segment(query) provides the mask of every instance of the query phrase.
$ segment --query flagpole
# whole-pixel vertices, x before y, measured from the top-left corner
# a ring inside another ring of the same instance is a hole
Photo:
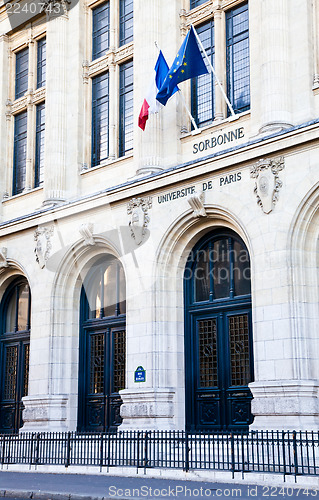
[[[201,133],[201,131],[197,126],[197,125],[186,104],[185,98],[184,97],[180,90],[179,89],[178,94],[181,98],[182,102],[189,117],[193,125],[195,130],[192,132],[194,135],[200,133]]]
[[[194,31],[197,40],[204,54],[212,73],[213,73],[215,79],[229,108],[233,117],[235,117],[236,116],[234,112],[233,108],[221,84],[218,78],[209,58],[205,50],[196,30],[193,25],[191,25]]]

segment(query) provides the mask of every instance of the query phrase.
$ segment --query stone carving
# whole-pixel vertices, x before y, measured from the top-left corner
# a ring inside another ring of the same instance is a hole
[[[39,227],[35,230],[34,237],[35,242],[36,240],[36,245],[35,250],[36,260],[39,264],[39,265],[42,270],[44,268],[49,257],[52,246],[50,239],[53,234],[54,229],[52,225],[51,227]]]
[[[82,64],[82,77],[84,85],[89,83],[89,62],[88,60],[84,60]]]
[[[68,7],[71,3],[71,0],[45,0],[43,3],[41,11],[45,12],[53,17],[60,15],[63,13],[64,17],[68,15]]]
[[[274,208],[279,196],[279,191],[282,186],[282,182],[279,178],[278,174],[284,167],[284,158],[282,157],[274,160],[272,159],[261,159],[252,167],[250,174],[252,178],[256,179],[254,191],[256,195],[258,204],[266,214],[270,213]]]
[[[127,58],[133,56],[133,42],[131,42],[131,43],[121,47],[115,51],[115,61],[118,62],[122,61],[122,60]]]
[[[108,69],[112,61],[114,55],[112,53],[102,57],[96,62],[94,62],[89,65],[88,76],[91,77],[98,73],[101,69]]]
[[[93,235],[93,223],[85,223],[80,226],[79,231],[81,235],[84,239],[84,244],[87,246],[92,245],[96,244],[95,243]]]
[[[0,269],[3,268],[9,267],[9,265],[7,261],[7,249],[6,247],[2,247],[0,250]]]
[[[199,192],[197,192],[190,194],[187,198],[187,200],[193,210],[193,216],[196,217],[204,217],[207,215],[206,212],[204,205],[204,194],[203,192],[197,193]]]
[[[131,216],[129,224],[131,231],[131,235],[135,241],[137,245],[140,245],[146,232],[147,227],[149,223],[150,219],[148,215],[148,211],[152,206],[152,197],[147,197],[145,198],[134,198],[130,200],[127,206],[127,213]]]
[[[46,94],[46,90],[45,87],[41,87],[43,88],[38,89],[33,92],[33,103],[36,103],[44,99]]]
[[[214,7],[213,0],[210,0],[204,8],[202,6],[197,8],[195,8],[187,12],[183,9],[180,12],[180,16],[181,18],[185,17],[187,25],[190,26],[191,24],[195,24],[199,22],[212,15],[214,11]]]

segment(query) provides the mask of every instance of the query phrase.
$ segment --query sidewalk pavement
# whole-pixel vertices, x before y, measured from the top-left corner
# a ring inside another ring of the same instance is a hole
[[[248,486],[232,484],[231,485],[212,483],[201,481],[172,480],[141,477],[102,476],[83,474],[64,474],[0,471],[0,497],[47,500],[96,500],[138,498],[150,499],[159,498],[207,498],[213,496],[217,489],[221,490],[220,498],[225,498],[222,493],[228,488],[235,491],[235,488],[243,492],[227,496],[239,496],[243,498],[247,498],[246,494]]]
[[[309,500],[309,497],[315,497],[319,500],[319,489],[310,484],[299,485],[293,482],[277,483],[272,476],[265,477],[262,483],[256,484],[229,482],[210,481],[188,478],[178,478],[178,474],[174,475],[174,479],[153,478],[142,474],[138,477],[102,475],[79,473],[16,472],[0,469],[0,498],[49,500],[91,500],[130,499],[197,498],[237,498],[253,500],[257,499],[268,500],[263,497],[277,497],[277,500],[289,500],[284,497],[301,500]]]

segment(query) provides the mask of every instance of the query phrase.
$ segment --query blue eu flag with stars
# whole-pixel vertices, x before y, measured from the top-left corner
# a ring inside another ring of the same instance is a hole
[[[179,50],[179,51],[172,65],[167,74],[163,83],[156,96],[156,98],[161,104],[165,105],[174,92],[177,84],[188,79],[207,73],[208,71],[197,43],[196,36],[194,32],[194,29],[191,25],[191,28]]]

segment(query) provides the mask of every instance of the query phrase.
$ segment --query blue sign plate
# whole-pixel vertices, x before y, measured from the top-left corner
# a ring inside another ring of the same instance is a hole
[[[138,366],[134,373],[134,381],[137,382],[145,382],[146,378],[146,373],[143,367],[142,366]]]

